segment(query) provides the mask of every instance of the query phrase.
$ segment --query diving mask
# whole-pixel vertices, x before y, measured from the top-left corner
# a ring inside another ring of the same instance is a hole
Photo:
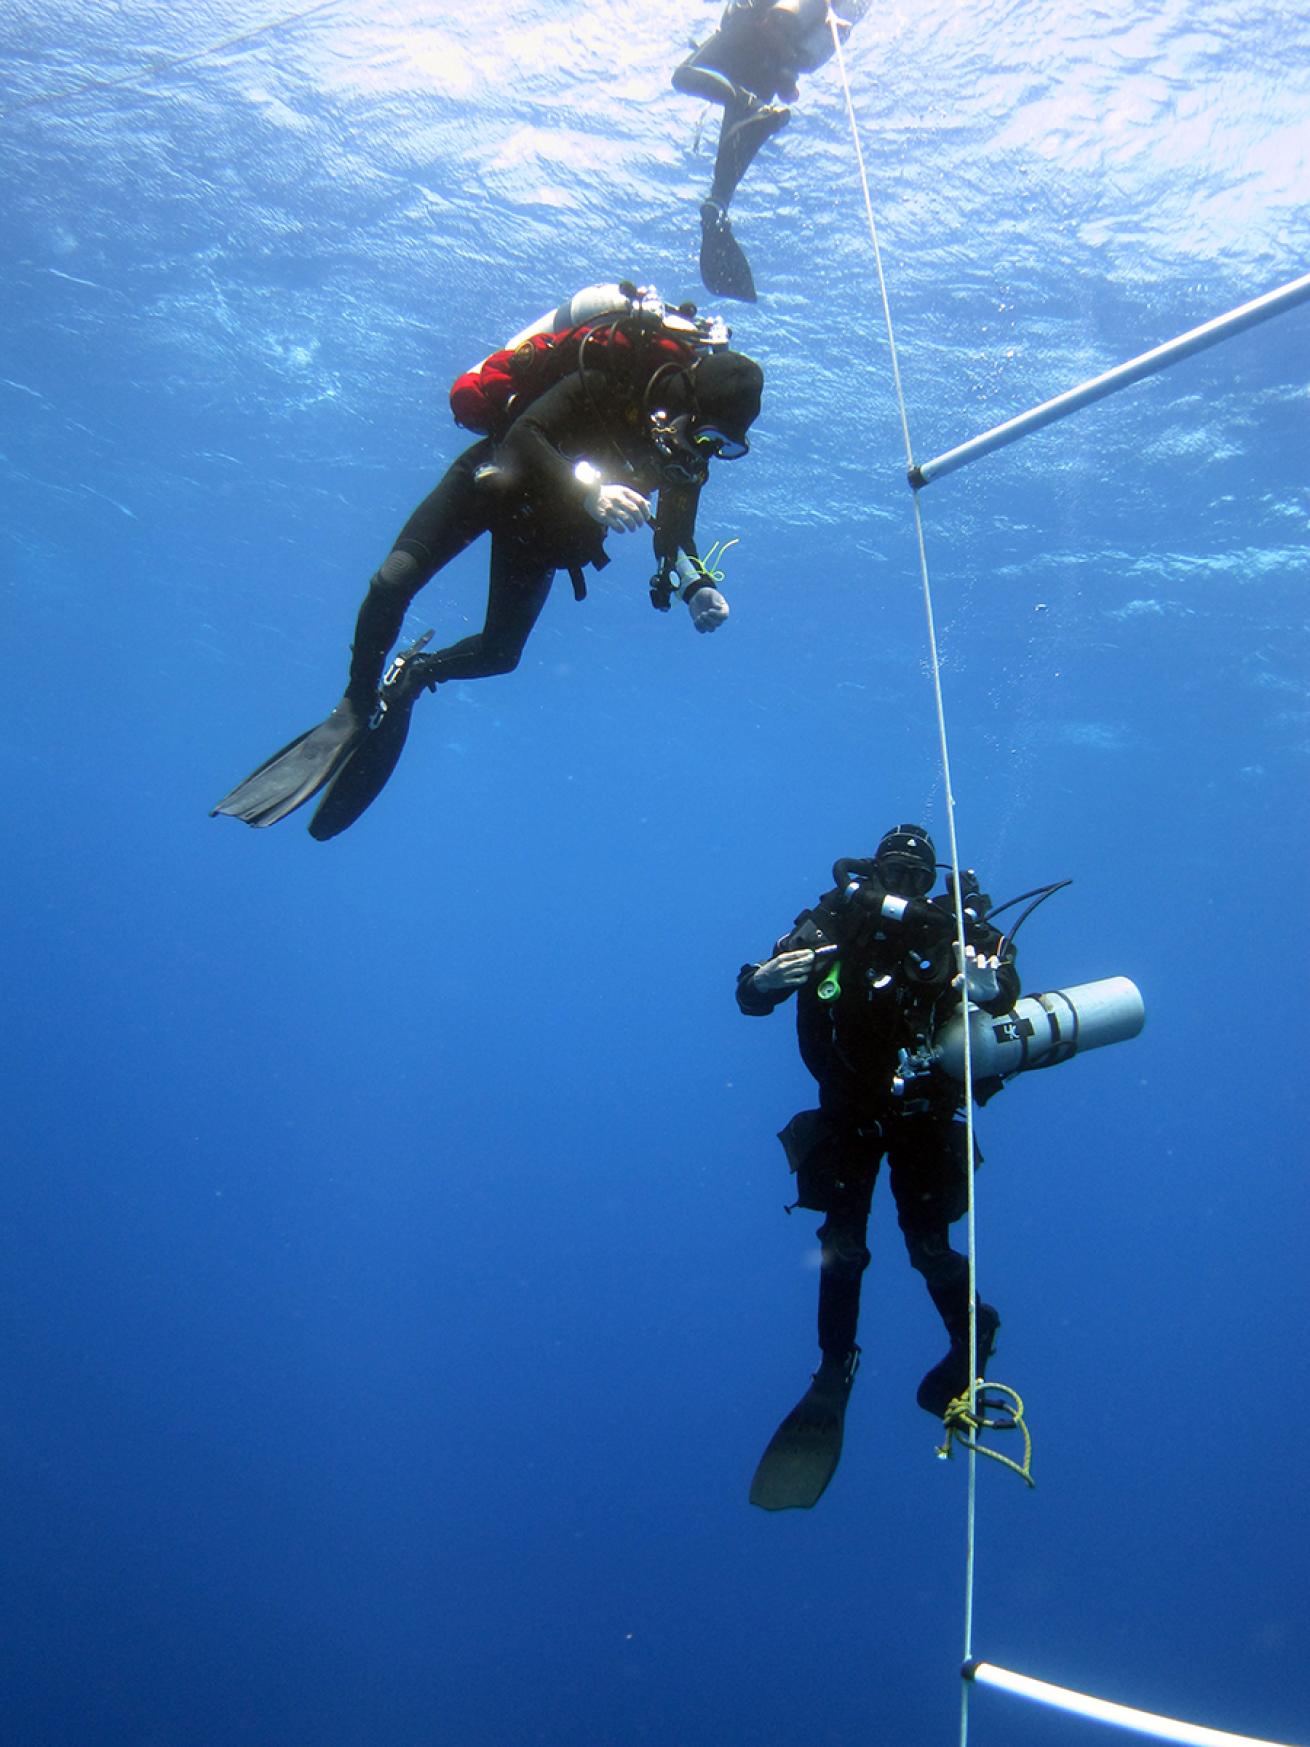
[[[671,418],[662,408],[651,412],[650,437],[661,459],[661,470],[671,483],[703,484],[708,476],[708,462],[713,458],[728,460],[737,459],[748,453],[749,446],[743,439],[735,438],[710,423],[698,423],[693,414],[683,413]]]

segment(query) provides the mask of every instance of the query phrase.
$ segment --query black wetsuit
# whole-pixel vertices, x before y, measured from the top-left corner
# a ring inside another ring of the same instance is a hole
[[[741,126],[756,110],[780,95],[792,100],[797,94],[787,35],[780,18],[770,18],[773,0],[757,5],[750,0],[737,0],[726,7],[718,29],[673,71],[672,83],[679,92],[721,105],[723,113],[710,199],[726,209],[751,162],[769,134],[768,129]]]
[[[840,995],[827,1002],[816,992],[832,961],[820,957],[813,978],[799,990],[758,991],[751,980],[758,965],[743,965],[737,983],[737,1003],[745,1015],[767,1015],[796,991],[799,1052],[820,1087],[820,1109],[798,1112],[780,1137],[797,1174],[798,1204],[827,1215],[819,1233],[822,1249],[819,1306],[819,1344],[826,1358],[843,1359],[855,1350],[862,1274],[870,1259],[865,1237],[872,1195],[881,1160],[888,1161],[900,1227],[911,1259],[954,1341],[968,1322],[968,1259],[951,1248],[948,1228],[966,1212],[965,1129],[961,1116],[961,1087],[938,1072],[900,1098],[891,1090],[901,1048],[915,1049],[956,1007],[953,910],[948,899],[913,900],[905,925],[877,924],[851,904],[839,886],[825,895],[775,946],[774,953],[836,942],[840,949]],[[998,1015],[1013,1006],[1021,987],[1009,955],[1000,967],[998,996],[982,1005]],[[966,941],[994,955],[1002,939],[995,929],[966,915]],[[843,878],[872,870],[872,862],[839,863]]]
[[[682,68],[707,70],[721,75],[763,103],[780,96],[795,98],[797,73],[801,70],[795,61],[788,19],[775,11],[776,0],[729,0],[716,31],[682,63]],[[719,92],[706,86],[694,93],[712,101],[723,101]]]
[[[611,483],[627,485],[645,495],[660,492],[655,537],[656,558],[675,557],[678,546],[695,557],[694,526],[700,487],[663,484],[645,431],[639,387],[588,369],[585,382],[577,371],[551,387],[519,415],[499,442],[487,437],[464,451],[410,517],[371,583],[357,620],[348,693],[371,707],[386,659],[414,596],[435,574],[482,534],[491,533],[488,601],[482,630],[419,660],[425,683],[478,678],[513,671],[544,604],[557,569],[569,570],[580,598],[583,567],[607,564],[604,528],[587,514],[573,464],[582,458],[593,462]]]
[[[761,107],[780,97],[791,103],[798,95],[798,75],[815,69],[833,52],[822,27],[826,9],[824,0],[805,0],[799,12],[779,8],[776,0],[730,0],[714,33],[675,69],[671,82],[679,92],[721,105],[724,111],[710,199],[726,208],[756,153],[776,127],[741,126]],[[776,118],[778,126],[787,119],[784,112]]]

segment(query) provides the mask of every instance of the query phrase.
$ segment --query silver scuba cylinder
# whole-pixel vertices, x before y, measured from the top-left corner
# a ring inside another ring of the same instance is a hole
[[[513,350],[537,335],[559,333],[567,329],[607,315],[625,313],[631,309],[631,301],[615,282],[584,287],[563,304],[548,311],[517,333],[504,343],[503,350]]]
[[[712,351],[727,346],[732,331],[720,317],[690,317],[666,304],[654,287],[628,287],[636,293],[631,297],[618,282],[586,286],[557,308],[550,310],[506,341],[502,350],[514,350],[535,336],[559,333],[610,316],[634,316],[667,335]]]
[[[1025,1070],[1056,1065],[1079,1053],[1134,1038],[1144,1027],[1144,1001],[1133,981],[1117,975],[1077,986],[1022,997],[1008,1012],[998,1017],[972,1006],[969,1015],[973,1079],[1006,1079]],[[934,1065],[956,1080],[964,1080],[964,1022],[959,1010],[937,1032],[928,1052]]]

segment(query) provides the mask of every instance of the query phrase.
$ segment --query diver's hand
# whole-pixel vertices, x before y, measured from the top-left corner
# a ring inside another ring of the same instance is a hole
[[[729,617],[729,608],[725,598],[712,584],[712,574],[699,558],[688,554],[683,548],[679,547],[671,570],[678,577],[677,594],[687,603],[694,627],[699,632],[712,632]]]
[[[595,481],[586,487],[582,503],[588,515],[605,527],[618,531],[634,531],[653,519],[649,500],[630,487]]]
[[[753,985],[759,992],[773,992],[798,988],[804,985],[813,973],[818,957],[816,951],[809,949],[796,949],[777,954],[757,967],[752,978]],[[833,949],[821,949],[827,957]]]
[[[999,993],[1000,956],[981,953],[972,945],[965,945],[962,961],[957,941],[956,954],[960,968],[951,985],[962,992],[962,998],[975,1002],[984,1002],[995,1000]]]
[[[687,603],[694,627],[699,632],[712,632],[729,618],[729,607],[727,601],[716,588],[705,586],[696,591]]]

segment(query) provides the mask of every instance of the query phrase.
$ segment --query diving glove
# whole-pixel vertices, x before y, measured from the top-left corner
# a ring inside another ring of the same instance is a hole
[[[971,944],[965,946],[962,963],[957,943],[956,952],[960,968],[951,986],[964,992],[964,999],[980,1004],[996,1000],[999,993],[999,976],[1000,960],[998,956],[984,954]]]

